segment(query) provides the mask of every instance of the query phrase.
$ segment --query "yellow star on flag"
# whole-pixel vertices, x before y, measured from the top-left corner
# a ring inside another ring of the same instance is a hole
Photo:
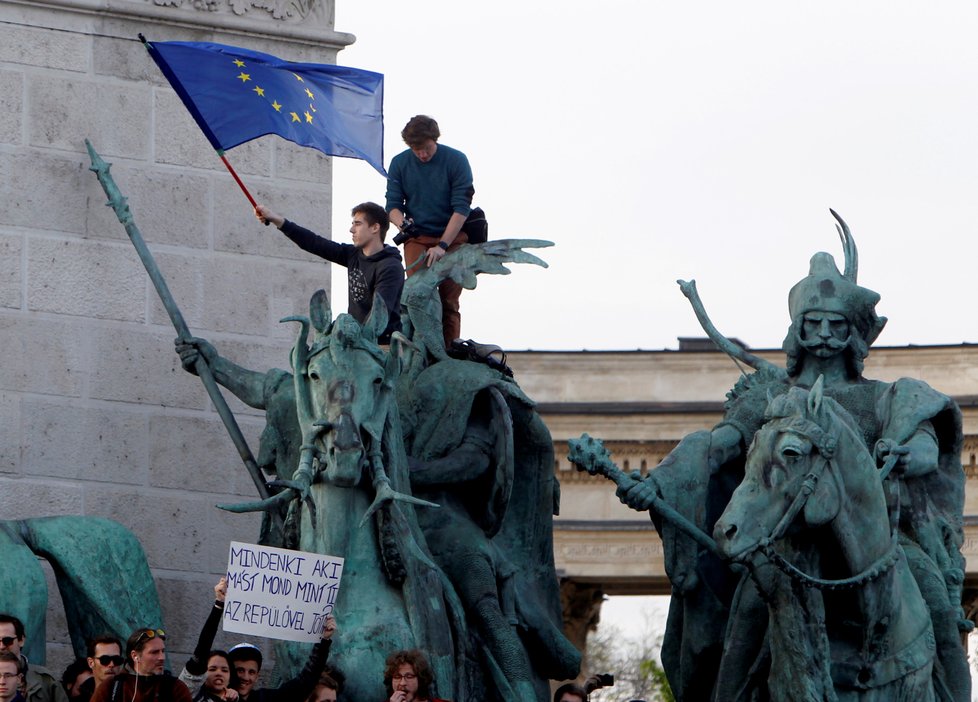
[[[294,112],[291,112],[292,122],[301,122],[301,120],[298,114]]]
[[[304,113],[306,120],[307,123],[312,123],[313,119],[312,115],[307,111]]]
[[[314,99],[314,95],[310,89],[306,88],[305,91],[308,96],[310,99]]]
[[[303,82],[304,82],[303,78],[297,74],[295,74],[293,73],[294,76],[298,81]]]
[[[246,82],[251,80],[250,75],[243,72],[236,76],[243,81],[241,82]]]
[[[239,67],[240,68],[245,66],[246,64],[242,61],[239,59],[235,59],[233,62],[235,66]]]
[[[281,112],[282,105],[278,103],[276,102],[278,101],[273,101],[272,106],[277,112]]]
[[[264,89],[259,86],[257,86],[253,89],[254,93],[255,91],[259,96],[264,97]]]

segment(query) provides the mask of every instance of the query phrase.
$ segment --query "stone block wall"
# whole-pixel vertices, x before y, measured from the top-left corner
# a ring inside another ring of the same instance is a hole
[[[74,514],[105,516],[129,526],[143,544],[162,599],[173,667],[182,666],[210,605],[212,585],[225,566],[229,540],[255,540],[259,517],[224,514],[214,504],[255,498],[256,491],[198,379],[183,372],[172,347],[175,332],[133,248],[89,168],[85,138],[113,165],[113,174],[193,333],[211,340],[225,356],[256,370],[287,366],[293,328],[277,324],[282,316],[305,312],[310,294],[329,285],[329,268],[255,220],[247,202],[136,37],[141,32],[151,40],[212,41],[243,46],[295,60],[330,63],[354,37],[334,31],[332,0],[0,0],[0,333],[0,515],[5,519]],[[330,159],[273,136],[231,150],[228,156],[257,199],[328,236],[331,198]],[[48,665],[59,672],[72,656],[60,601],[49,567]],[[231,400],[254,452],[263,421],[259,413]]]

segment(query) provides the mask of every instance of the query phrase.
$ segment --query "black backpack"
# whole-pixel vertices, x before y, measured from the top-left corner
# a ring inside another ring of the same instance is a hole
[[[468,238],[468,243],[478,244],[485,243],[488,239],[488,224],[483,210],[479,207],[475,207],[471,211],[464,223],[461,230],[466,233]]]

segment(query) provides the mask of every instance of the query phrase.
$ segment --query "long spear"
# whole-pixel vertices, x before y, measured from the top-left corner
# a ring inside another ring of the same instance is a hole
[[[94,172],[109,199],[106,205],[112,207],[118,219],[122,223],[140,258],[181,340],[188,341],[193,337],[165,281],[134,220],[126,198],[121,193],[110,173],[111,164],[101,158],[87,138],[85,142],[92,164],[90,170]],[[251,451],[223,395],[203,354],[198,354],[195,369],[227,430],[262,498],[267,499],[271,494]],[[281,516],[276,510],[269,510],[270,517],[278,528],[283,528]]]

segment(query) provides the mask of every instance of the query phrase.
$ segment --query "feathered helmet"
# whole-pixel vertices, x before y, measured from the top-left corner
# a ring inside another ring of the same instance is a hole
[[[867,347],[871,346],[885,326],[886,318],[876,315],[875,307],[881,298],[878,293],[857,285],[858,257],[856,246],[848,226],[834,210],[829,210],[838,222],[837,226],[845,254],[845,272],[840,274],[834,259],[830,254],[823,252],[816,253],[811,259],[809,275],[797,283],[789,292],[788,303],[791,319],[794,324],[807,312],[820,311],[837,313],[846,317],[853,329],[864,341]]]

